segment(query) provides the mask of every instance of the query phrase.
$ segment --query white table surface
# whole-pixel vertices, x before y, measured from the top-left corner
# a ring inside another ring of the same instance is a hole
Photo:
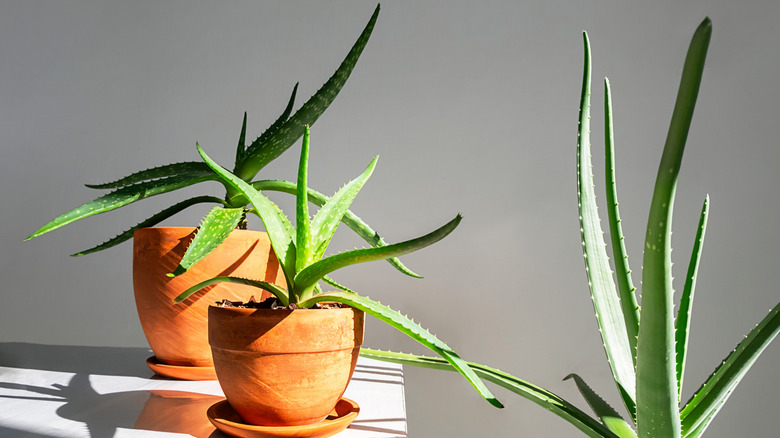
[[[57,346],[25,343],[0,343],[0,437],[26,437],[37,438],[60,437],[114,438],[137,437],[172,437],[221,438],[226,437],[208,422],[204,410],[224,397],[217,381],[185,381],[162,378],[148,369],[144,362],[151,354],[148,349],[138,348]],[[345,431],[336,436],[340,438],[376,438],[407,437],[402,366],[360,358],[351,383],[344,396],[359,403],[361,409],[357,420]]]

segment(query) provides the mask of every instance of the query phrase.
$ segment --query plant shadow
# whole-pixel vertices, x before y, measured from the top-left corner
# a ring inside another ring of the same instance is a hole
[[[49,387],[12,383],[0,382],[0,388],[26,391],[36,396],[14,396],[2,395],[0,398],[5,398],[48,401],[59,403],[65,402],[55,412],[61,418],[84,424],[90,438],[113,438],[119,429],[134,429],[185,434],[197,438],[220,438],[224,435],[216,430],[206,417],[206,410],[213,404],[224,399],[219,396],[172,390],[142,390],[100,394],[94,390],[87,374],[75,374],[67,385],[54,384]],[[40,434],[15,430],[10,434],[11,429],[7,429],[10,436],[48,437]]]
[[[100,394],[92,386],[89,375],[101,375],[161,379],[145,366],[145,358],[151,353],[145,348],[91,347],[58,346],[22,343],[0,343],[0,366],[7,367],[68,373],[74,373],[66,385],[57,383],[46,386],[24,383],[0,382],[0,389],[19,391],[0,395],[0,399],[55,403],[57,417],[83,424],[85,436],[92,438],[113,438],[119,429],[138,429],[171,433],[187,434],[196,438],[222,438],[226,436],[215,429],[206,417],[206,411],[210,405],[220,401],[224,397],[177,390],[134,390]],[[0,436],[39,438],[50,438],[42,428],[21,431],[18,425],[0,425]],[[47,418],[40,417],[35,420],[46,424]],[[56,423],[56,417],[49,416],[50,423]]]

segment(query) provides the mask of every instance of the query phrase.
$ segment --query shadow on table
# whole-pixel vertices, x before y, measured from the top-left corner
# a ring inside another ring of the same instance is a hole
[[[407,431],[391,429],[384,427],[371,426],[371,423],[380,422],[400,421],[405,422],[406,418],[370,420],[361,420],[358,418],[348,427],[351,429],[381,433],[389,438],[407,438]]]
[[[51,435],[46,435],[38,433],[34,433],[26,432],[21,430],[4,427],[0,426],[0,437],[29,438],[56,438]]]
[[[146,366],[145,361],[147,357],[151,356],[151,351],[147,348],[113,347],[96,347],[49,345],[26,343],[7,342],[0,344],[0,366],[77,373],[140,377],[147,378],[152,376],[153,372]]]
[[[26,391],[35,394],[30,396],[16,396],[2,395],[0,398],[9,398],[50,401],[58,403],[66,402],[56,410],[56,414],[62,418],[85,424],[91,438],[113,438],[119,428],[134,429],[187,434],[196,438],[216,438],[224,436],[211,425],[206,416],[206,410],[213,404],[223,399],[222,397],[174,390],[128,391],[106,394],[98,394],[92,387],[87,374],[75,374],[67,385],[54,384],[49,387],[44,387],[15,383],[0,382],[0,388]],[[28,432],[5,430],[0,427],[0,436],[24,436],[46,438],[48,436]]]
[[[0,382],[0,388],[25,391],[30,394],[0,395],[0,398],[57,402],[56,416],[83,424],[91,438],[113,438],[119,429],[135,429],[188,434],[196,438],[221,438],[225,436],[211,425],[206,416],[206,409],[224,398],[216,396],[175,390],[140,390],[101,394],[97,393],[92,386],[89,378],[90,374],[150,378],[155,374],[146,367],[145,360],[150,354],[148,349],[138,348],[62,346],[22,343],[0,343],[0,366],[27,369],[74,373],[67,385],[55,384],[48,386],[39,386],[21,383]],[[0,437],[50,438],[50,435],[0,426]]]

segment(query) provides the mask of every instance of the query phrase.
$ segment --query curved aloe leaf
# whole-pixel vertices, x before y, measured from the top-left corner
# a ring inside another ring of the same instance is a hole
[[[615,382],[626,406],[633,416],[635,408],[635,386],[634,361],[627,335],[625,322],[609,264],[595,198],[590,147],[590,83],[591,75],[590,46],[587,33],[583,32],[584,50],[584,62],[582,92],[580,103],[580,117],[578,129],[577,166],[578,199],[582,240],[586,268],[592,299],[604,346]]]
[[[307,194],[308,180],[308,164],[310,137],[309,126],[306,126],[303,138],[298,170],[297,188],[296,197],[296,260],[295,269],[298,273],[311,263],[313,257],[315,242],[312,241],[311,228],[311,219],[309,215]]]
[[[682,393],[684,372],[689,341],[690,319],[691,314],[698,269],[700,261],[708,217],[709,207],[709,197],[706,196],[703,204],[696,236],[689,265],[675,325],[676,367],[678,386],[678,401]]]
[[[293,282],[298,287],[304,288],[314,284],[327,274],[341,268],[355,264],[384,259],[389,257],[407,254],[428,246],[442,239],[452,232],[461,221],[462,216],[459,214],[452,220],[438,229],[421,237],[398,243],[380,247],[358,249],[337,254],[326,258],[314,263],[298,273],[294,278]]]
[[[605,112],[605,132],[606,194],[608,218],[613,255],[615,263],[618,290],[629,343],[631,350],[632,358],[635,359],[639,320],[638,304],[628,262],[628,257],[625,246],[625,239],[623,234],[619,212],[615,171],[614,144],[614,136],[611,91],[609,80],[605,78],[604,82],[605,94],[604,98]]]
[[[319,294],[299,304],[303,307],[310,307],[316,303],[326,301],[338,302],[361,310],[388,324],[441,356],[466,378],[479,393],[490,403],[494,406],[502,408],[503,406],[492,394],[474,372],[449,346],[416,323],[396,311],[369,298],[346,292],[330,292]]]
[[[173,299],[177,303],[183,301],[202,289],[211,285],[223,282],[253,286],[270,292],[276,296],[283,307],[289,305],[289,298],[286,290],[272,283],[235,277],[221,276],[204,281],[192,286]]]
[[[617,437],[602,424],[556,394],[500,370],[472,362],[467,362],[470,368],[474,370],[478,377],[496,384],[526,399],[559,416],[590,437],[594,438]],[[402,353],[361,348],[361,356],[393,363],[440,370],[456,371],[445,359]]]
[[[191,267],[203,259],[225,241],[230,234],[237,226],[239,222],[244,216],[244,208],[234,208],[214,207],[204,218],[192,241],[188,246],[179,264],[172,273],[168,274],[169,277],[177,276],[183,274]]]
[[[202,182],[216,179],[214,173],[206,175],[199,173],[188,173],[140,183],[121,188],[79,206],[57,217],[30,235],[24,240],[29,240],[54,230],[77,220],[116,209],[142,199],[176,190]]]
[[[249,180],[255,176],[257,172],[284,152],[302,136],[306,125],[313,125],[322,113],[326,110],[336,97],[348,78],[368,41],[375,24],[380,8],[378,4],[368,23],[351,49],[336,71],[320,89],[289,119],[264,142],[255,141],[247,148],[245,159],[236,166],[235,172],[242,180]]]
[[[700,423],[698,427],[692,431],[688,433],[683,433],[683,438],[698,438],[702,435],[709,425],[712,419],[720,408],[719,406],[718,409],[714,410],[704,422]]]
[[[620,416],[616,410],[603,399],[589,386],[585,382],[578,374],[570,374],[563,380],[573,379],[578,389],[592,410],[608,429],[621,438],[636,438],[636,434],[632,427],[624,420]]]
[[[275,120],[273,124],[266,129],[252,144],[261,144],[266,142],[270,136],[274,133],[288,120],[293,108],[295,99],[297,94],[298,83],[296,83],[286,106],[282,114]],[[246,146],[245,142],[246,122],[246,113],[245,113],[240,137],[237,149],[236,158],[236,166],[246,158]]]
[[[342,222],[355,232],[368,243],[375,247],[386,246],[387,244],[382,237],[360,218],[352,212],[348,210],[342,218]],[[276,191],[291,194],[296,194],[297,186],[294,182],[279,180],[260,180],[250,183],[257,190]],[[307,194],[309,201],[316,205],[321,207],[326,203],[329,198],[323,194],[310,188]],[[417,278],[423,277],[408,269],[398,258],[390,258],[386,260],[394,267],[401,272],[409,276]]]
[[[697,391],[681,412],[682,428],[685,436],[698,436],[707,426],[753,364],[765,349],[780,332],[780,303],[778,303],[760,323],[756,326],[724,361]]]
[[[289,220],[277,205],[261,194],[250,185],[215,162],[196,144],[198,152],[204,161],[224,183],[232,187],[252,203],[263,223],[275,253],[285,275],[288,279],[295,276],[295,251],[294,230]]]
[[[377,163],[378,157],[375,157],[361,175],[349,182],[334,194],[321,208],[316,214],[312,222],[312,231],[313,245],[316,250],[314,256],[315,261],[321,259],[333,236],[338,225],[348,210],[352,202],[362,187],[371,175]]]
[[[70,255],[73,256],[80,256],[89,254],[103,250],[117,245],[132,238],[135,230],[142,228],[153,226],[166,219],[191,206],[200,203],[212,202],[224,205],[225,201],[219,198],[208,196],[200,196],[182,201],[172,206],[167,208],[134,226],[109,240],[101,244],[83,251]]]
[[[355,291],[341,284],[330,277],[325,275],[322,279],[324,282],[340,290],[351,293],[356,293]]]
[[[200,173],[207,175],[211,172],[204,163],[198,162],[183,162],[165,165],[136,172],[128,176],[112,182],[101,184],[85,184],[86,187],[96,189],[109,189],[123,187],[138,183],[155,179],[170,177],[185,174],[195,174]]]
[[[681,435],[675,350],[673,289],[671,266],[671,228],[674,197],[684,149],[700,85],[711,32],[711,21],[705,18],[694,34],[686,58],[676,102],[657,176],[651,204],[645,241],[642,282],[643,288],[637,354],[637,425],[640,438],[666,437],[673,438]]]

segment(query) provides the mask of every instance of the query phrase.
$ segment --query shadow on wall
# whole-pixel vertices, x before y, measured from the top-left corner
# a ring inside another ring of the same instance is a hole
[[[148,348],[98,347],[51,345],[10,342],[12,343],[0,343],[0,366],[77,373],[140,377],[148,378],[151,373],[145,363],[146,358],[152,354]]]

